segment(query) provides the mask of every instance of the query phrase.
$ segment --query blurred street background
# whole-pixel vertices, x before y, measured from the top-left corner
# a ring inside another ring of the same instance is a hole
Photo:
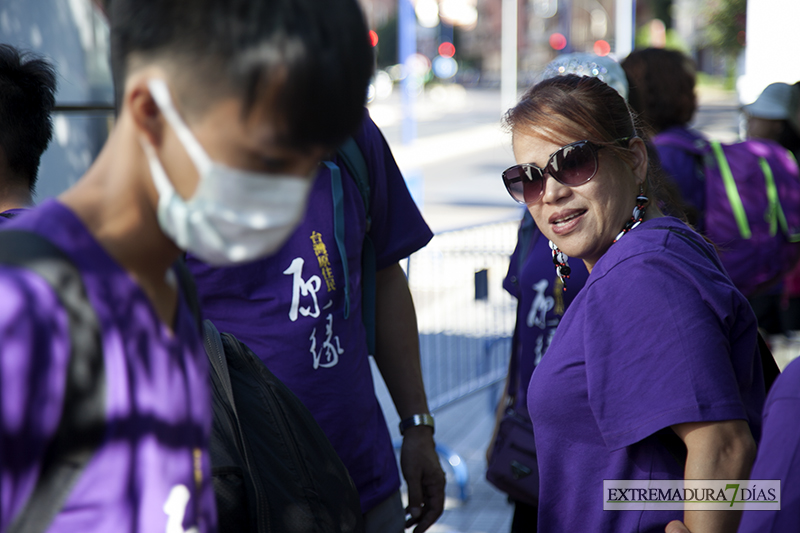
[[[509,137],[502,127],[500,118],[549,61],[566,52],[587,52],[623,59],[632,49],[650,46],[680,49],[697,63],[699,111],[692,124],[714,140],[731,141],[740,138],[740,105],[752,102],[769,83],[800,81],[800,33],[796,28],[800,15],[799,0],[360,0],[369,24],[376,57],[376,72],[369,95],[369,112],[386,136],[413,195],[436,235],[430,245],[405,263],[417,307],[426,391],[437,421],[436,437],[448,476],[447,507],[432,533],[503,533],[509,530],[512,509],[504,495],[484,482],[485,454],[494,423],[494,411],[508,362],[509,337],[513,328],[514,302],[501,288],[521,211],[501,185],[500,172],[514,163]],[[84,173],[99,152],[113,123],[113,87],[109,63],[108,25],[105,16],[106,0],[0,0],[0,41],[43,54],[53,61],[60,75],[54,141],[42,159],[37,202],[61,193]],[[393,437],[398,440],[397,415],[379,377],[375,384]],[[800,351],[797,341],[773,338],[773,349],[782,367]]]

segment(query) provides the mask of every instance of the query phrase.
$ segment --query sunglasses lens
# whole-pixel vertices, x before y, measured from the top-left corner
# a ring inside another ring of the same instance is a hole
[[[563,184],[573,186],[583,184],[592,178],[596,172],[597,168],[597,160],[596,153],[589,143],[584,142],[571,145],[565,147],[555,155],[554,160],[551,165],[559,181]]]
[[[539,172],[535,169],[528,165],[516,165],[503,172],[503,181],[510,195],[519,203],[528,204],[538,201],[542,190],[542,178]]]

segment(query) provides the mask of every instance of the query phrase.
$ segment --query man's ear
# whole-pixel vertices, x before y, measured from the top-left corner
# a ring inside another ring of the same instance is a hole
[[[122,113],[129,115],[137,134],[143,136],[153,147],[159,147],[162,142],[164,127],[164,119],[146,84],[151,76],[139,74],[129,79],[126,84],[123,98]]]

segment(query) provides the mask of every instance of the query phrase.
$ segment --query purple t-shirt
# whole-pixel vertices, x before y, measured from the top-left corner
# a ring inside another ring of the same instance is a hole
[[[775,382],[769,393],[764,410],[763,421],[763,430],[756,460],[750,476],[751,479],[781,479],[781,511],[745,511],[739,529],[739,533],[779,533],[796,531],[800,525],[800,452],[800,359],[795,359],[784,370]]]
[[[702,178],[702,163],[700,157],[695,153],[690,152],[678,147],[659,142],[658,135],[653,140],[660,160],[661,166],[667,175],[672,178],[679,189],[683,199],[698,212],[697,230],[702,232],[704,228],[705,198],[706,199],[705,182]],[[693,143],[705,139],[699,132],[685,127],[674,126],[663,131],[662,134],[679,137]]]
[[[0,225],[12,219],[28,210],[28,208],[13,208],[0,213]]]
[[[144,292],[98,243],[72,211],[52,199],[3,225],[3,229],[22,229],[44,235],[67,254],[81,272],[87,294],[100,322],[105,369],[107,422],[104,440],[86,467],[48,532],[156,532],[189,530],[193,527],[203,533],[217,530],[208,446],[212,419],[207,361],[193,316],[181,298],[173,333],[160,321]],[[64,400],[65,372],[70,352],[67,316],[47,282],[25,269],[0,266],[0,339],[0,530],[5,530],[24,505],[36,482],[45,449],[56,430]],[[167,529],[172,522],[184,529]]]
[[[361,312],[361,259],[366,220],[364,203],[354,178],[350,176],[343,162],[336,158],[335,162],[340,167],[344,198],[345,240],[350,283],[349,315],[345,317],[345,277],[334,233],[334,218],[330,171],[323,167],[313,186],[305,219],[283,248],[272,257],[241,266],[213,269],[190,257],[187,264],[196,278],[205,316],[215,322],[219,329],[233,334],[252,349],[265,363],[307,406],[328,437],[350,473],[360,493],[362,511],[367,512],[399,488],[399,475],[386,423],[374,391]],[[373,122],[367,117],[355,138],[367,163],[371,194],[371,236],[376,252],[378,270],[394,264],[425,245],[432,236],[411,197],[383,136]]]
[[[570,277],[567,281],[567,290],[563,291],[557,283],[557,277],[547,239],[526,216],[524,223],[533,226],[527,231],[519,230],[517,245],[511,257],[508,272],[503,284],[504,288],[518,300],[517,315],[517,333],[522,355],[518,364],[518,388],[514,407],[517,412],[527,413],[527,390],[531,375],[549,346],[559,323],[565,311],[585,283],[588,273],[582,260],[572,259],[568,262],[571,269]],[[527,252],[520,274],[520,254]],[[520,239],[529,239],[527,246]]]
[[[540,473],[539,527],[540,531],[662,531],[670,520],[682,518],[682,511],[603,511],[602,480],[683,479],[683,469],[655,433],[677,423],[747,419],[756,441],[760,437],[761,415],[765,395],[760,360],[756,358],[756,322],[751,308],[720,267],[713,248],[677,219],[665,217],[645,222],[615,243],[597,262],[587,282],[564,315],[547,354],[531,378],[528,403],[534,425]]]

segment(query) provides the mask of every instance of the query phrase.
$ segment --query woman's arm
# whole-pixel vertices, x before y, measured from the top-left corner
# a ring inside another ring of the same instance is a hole
[[[670,426],[687,446],[687,456],[684,479],[748,479],[756,453],[756,446],[746,420],[727,420],[716,422],[683,423]],[[741,517],[741,511],[688,511],[684,512],[684,521],[691,533],[720,533],[735,532]]]

